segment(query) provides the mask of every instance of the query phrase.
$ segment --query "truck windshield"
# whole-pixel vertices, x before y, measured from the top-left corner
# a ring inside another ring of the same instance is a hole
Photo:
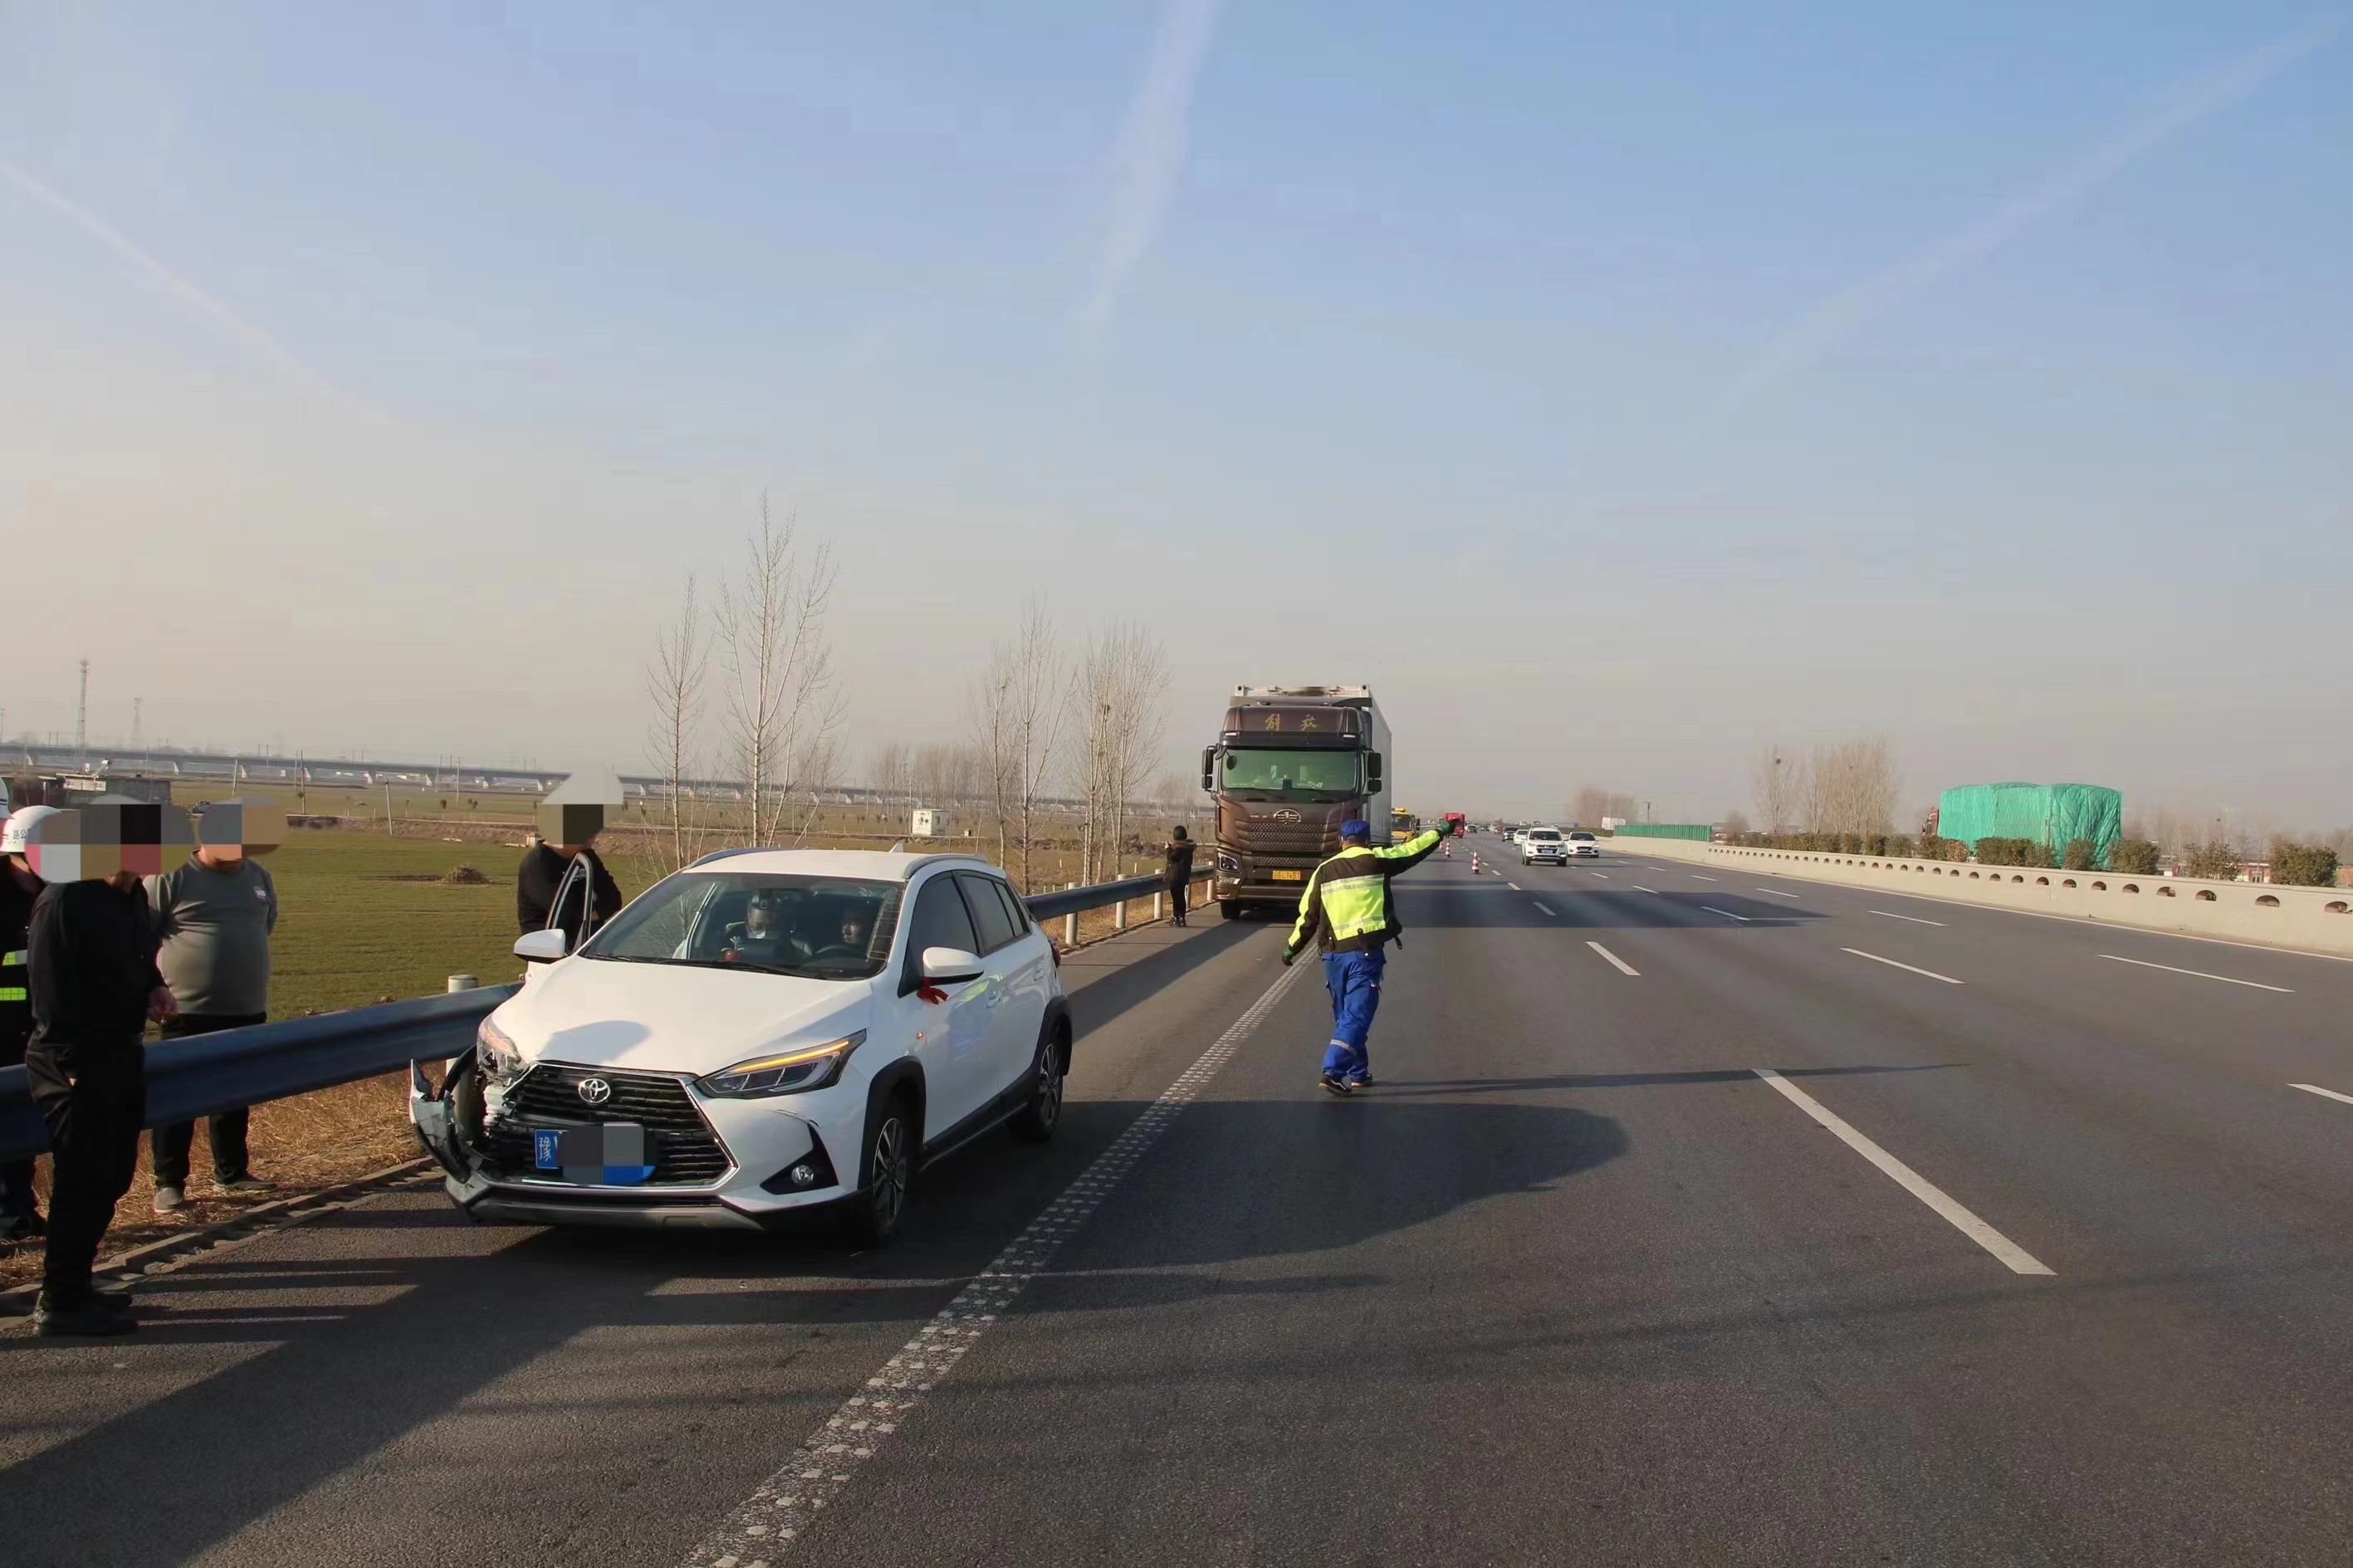
[[[1358,752],[1347,750],[1294,750],[1240,748],[1225,751],[1222,767],[1222,788],[1232,793],[1307,792],[1340,795],[1355,795],[1358,788]]]

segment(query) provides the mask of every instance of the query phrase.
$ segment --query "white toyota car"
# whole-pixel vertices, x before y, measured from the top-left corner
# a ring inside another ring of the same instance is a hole
[[[522,989],[491,1014],[438,1087],[412,1068],[411,1119],[458,1204],[482,1220],[659,1227],[766,1227],[832,1205],[869,1241],[887,1240],[900,1226],[913,1178],[932,1161],[1004,1123],[1028,1141],[1050,1138],[1060,1121],[1072,1031],[1053,946],[998,871],[971,857],[853,851],[748,850],[710,856],[649,888],[568,957],[560,930],[525,934],[514,952],[533,963]]]

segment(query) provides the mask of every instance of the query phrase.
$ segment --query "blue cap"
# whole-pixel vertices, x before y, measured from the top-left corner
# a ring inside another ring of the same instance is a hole
[[[1368,824],[1362,818],[1352,818],[1342,823],[1339,832],[1343,837],[1370,837],[1370,830]]]

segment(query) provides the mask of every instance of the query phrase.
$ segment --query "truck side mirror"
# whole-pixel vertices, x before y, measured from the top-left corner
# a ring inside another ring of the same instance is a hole
[[[1201,756],[1201,786],[1204,791],[1214,793],[1216,786],[1216,747],[1204,748]]]
[[[1366,752],[1366,794],[1377,795],[1384,788],[1383,756],[1378,752]]]

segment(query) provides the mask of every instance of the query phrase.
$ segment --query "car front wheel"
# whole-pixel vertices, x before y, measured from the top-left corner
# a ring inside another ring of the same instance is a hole
[[[895,1096],[871,1119],[866,1152],[868,1179],[851,1204],[848,1217],[854,1238],[871,1247],[891,1242],[902,1225],[913,1169],[914,1130],[908,1100]]]

